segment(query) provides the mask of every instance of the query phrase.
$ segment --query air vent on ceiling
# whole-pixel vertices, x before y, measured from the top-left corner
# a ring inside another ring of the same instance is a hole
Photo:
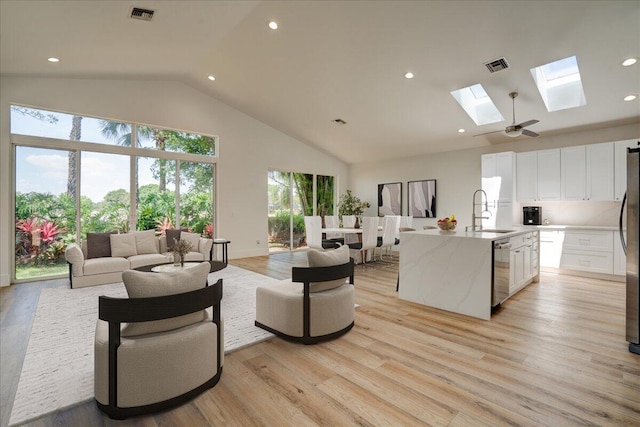
[[[153,10],[146,9],[135,7],[133,7],[132,10],[130,17],[134,19],[138,19],[147,21],[151,21],[154,15],[155,11]]]
[[[489,62],[485,63],[485,65],[490,72],[493,73],[504,69],[509,68],[509,65],[506,59],[507,58],[502,57]]]
[[[346,123],[347,122],[339,118],[336,119],[334,119],[333,122],[339,125],[345,125]]]

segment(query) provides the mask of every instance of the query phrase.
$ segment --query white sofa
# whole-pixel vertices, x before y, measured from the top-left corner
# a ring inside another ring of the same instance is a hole
[[[92,286],[122,281],[122,272],[131,269],[153,264],[173,262],[173,255],[167,247],[167,241],[164,235],[156,237],[153,230],[114,235],[118,237],[111,241],[112,256],[105,256],[90,258],[88,254],[87,241],[83,240],[80,245],[74,243],[67,246],[64,257],[69,265],[69,275],[71,288]],[[200,237],[191,233],[186,233],[193,244],[193,250],[185,255],[185,261],[202,261],[211,259],[212,239]],[[123,240],[129,240],[123,244]]]

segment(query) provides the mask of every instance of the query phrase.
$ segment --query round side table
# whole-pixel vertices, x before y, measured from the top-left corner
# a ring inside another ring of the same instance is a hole
[[[222,245],[222,262],[225,264],[229,263],[228,262],[228,244],[232,242],[224,238],[217,238],[213,240],[213,245]],[[217,249],[216,251],[216,259],[217,257]]]

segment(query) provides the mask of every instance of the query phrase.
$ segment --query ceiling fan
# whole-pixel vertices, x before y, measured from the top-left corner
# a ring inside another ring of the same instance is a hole
[[[502,130],[489,132],[476,135],[473,137],[484,135],[500,132],[503,132],[510,137],[517,137],[523,135],[531,137],[538,137],[539,134],[523,128],[539,122],[539,120],[531,120],[516,124],[515,119],[515,99],[518,95],[518,92],[512,92],[508,94],[512,98],[513,112],[513,121],[511,125],[506,127],[503,131]]]

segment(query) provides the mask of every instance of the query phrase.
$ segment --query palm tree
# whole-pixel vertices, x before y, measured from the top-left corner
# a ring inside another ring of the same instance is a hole
[[[75,200],[77,192],[77,182],[76,178],[77,162],[77,151],[68,151],[68,168],[67,191],[67,196]],[[69,139],[73,141],[79,141],[81,138],[81,125],[83,117],[74,115],[72,118],[72,127],[70,132]]]
[[[130,125],[124,123],[101,120],[101,132],[105,137],[115,141],[118,145],[130,147],[132,143],[132,135]],[[138,134],[154,141],[157,150],[164,151],[166,147],[166,131],[161,130],[144,126],[138,126]],[[163,192],[166,188],[167,180],[166,159],[158,159],[159,165],[159,190]],[[136,184],[137,186],[137,177]]]

